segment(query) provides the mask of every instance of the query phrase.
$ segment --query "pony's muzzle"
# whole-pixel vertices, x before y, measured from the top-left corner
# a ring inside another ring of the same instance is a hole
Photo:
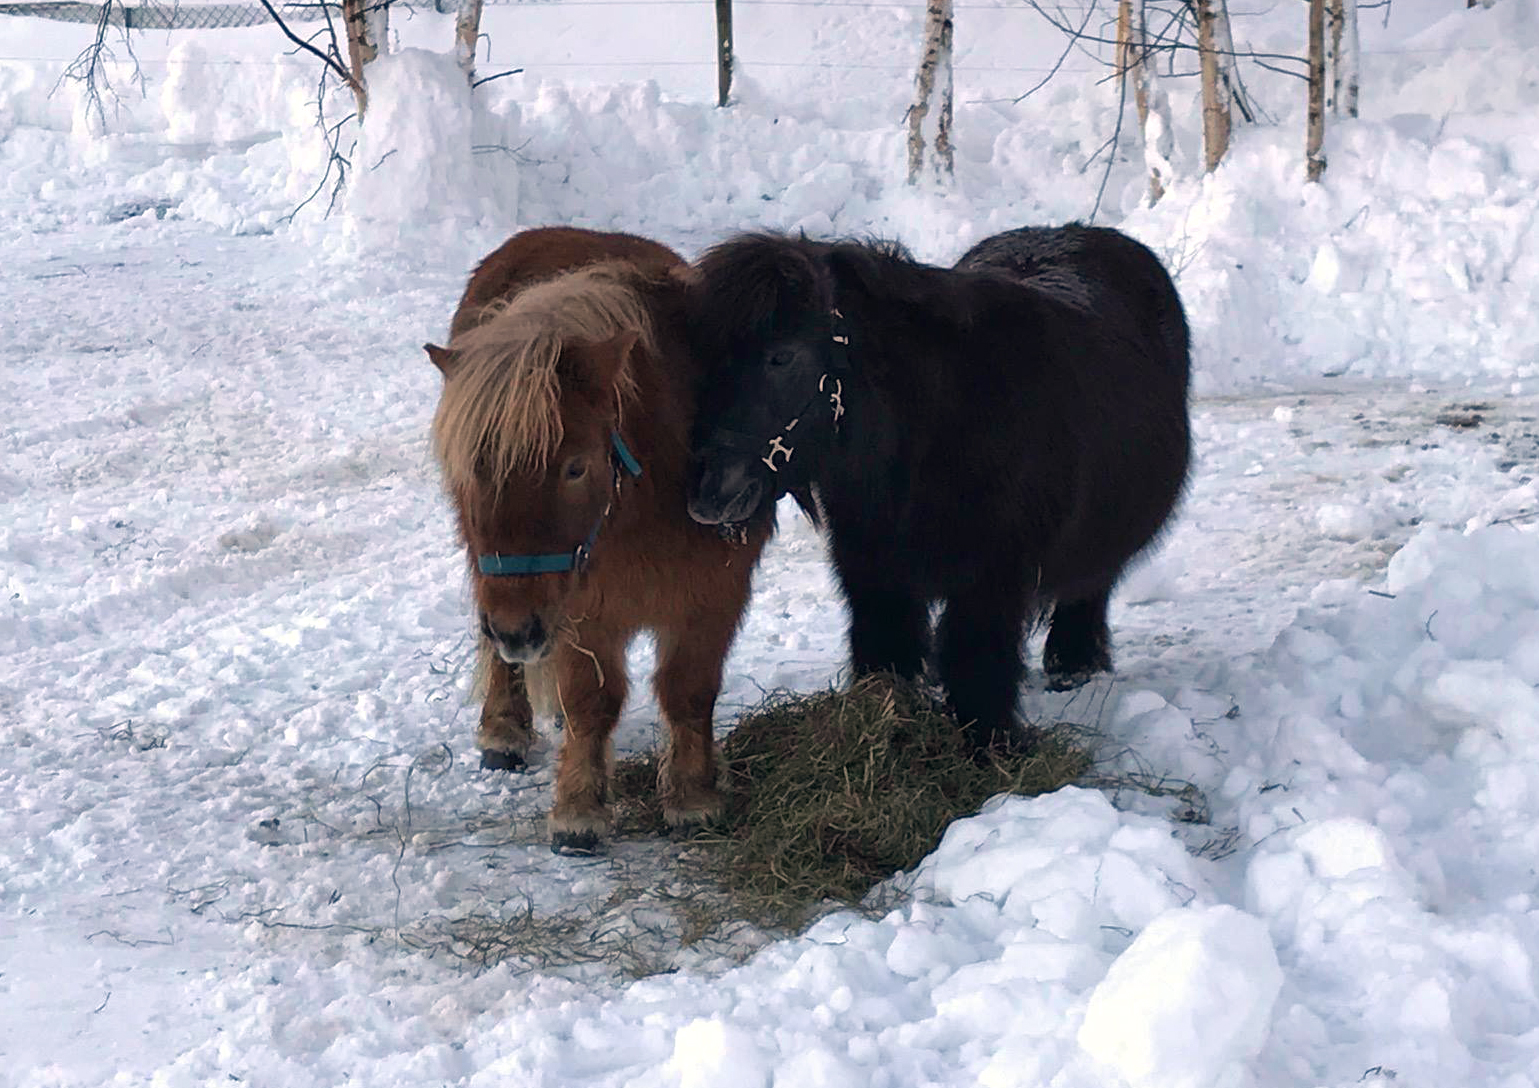
[[[696,486],[691,490],[688,511],[693,520],[704,525],[724,525],[745,521],[756,512],[766,494],[764,485],[744,462],[729,462],[725,464],[704,464],[699,469]]]
[[[544,659],[549,653],[553,645],[550,630],[538,615],[534,615],[516,629],[505,630],[493,623],[484,611],[481,616],[481,630],[501,659],[511,665],[536,663]]]

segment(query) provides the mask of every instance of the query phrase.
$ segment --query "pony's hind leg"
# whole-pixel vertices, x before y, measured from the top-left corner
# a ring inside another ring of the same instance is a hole
[[[477,667],[478,680],[483,696],[482,712],[476,738],[483,768],[499,770],[522,770],[526,768],[528,755],[534,741],[533,718],[523,667],[503,663],[484,636],[479,639]]]
[[[948,598],[937,629],[937,671],[950,706],[963,729],[979,750],[992,749],[1026,750],[1030,741],[1019,722],[1016,708],[1020,684],[1026,672],[1020,648],[1028,605],[1024,591],[984,579],[982,586]]]
[[[1107,610],[1110,591],[1109,587],[1082,599],[1058,601],[1055,605],[1044,650],[1043,665],[1051,691],[1065,691],[1083,684],[1096,674],[1111,671],[1110,638],[1107,622]]]
[[[564,643],[558,647],[551,663],[555,688],[554,696],[567,722],[558,759],[554,805],[547,820],[553,853],[594,853],[612,825],[609,805],[611,761],[610,742],[628,691],[622,640],[618,645],[585,643],[581,648]]]
[[[666,822],[677,829],[710,821],[722,814],[724,803],[718,784],[719,770],[713,736],[714,707],[719,693],[723,664],[737,626],[737,616],[703,617],[697,615],[685,630],[659,631],[657,668],[653,685],[669,732],[659,765],[658,786]]]

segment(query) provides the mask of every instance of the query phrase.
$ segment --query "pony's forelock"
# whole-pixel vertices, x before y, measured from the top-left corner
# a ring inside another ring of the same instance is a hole
[[[455,366],[446,379],[432,428],[434,450],[450,488],[472,486],[479,478],[488,477],[495,483],[517,473],[542,472],[564,438],[561,358],[566,347],[602,343],[629,331],[638,334],[637,349],[656,353],[655,336],[646,300],[639,294],[633,265],[606,261],[526,287],[511,298],[494,302],[483,311],[480,324],[457,335],[449,344]],[[616,376],[614,392],[618,408],[632,402],[637,395],[637,378],[628,362]]]
[[[764,233],[743,235],[710,248],[699,258],[690,290],[691,325],[715,350],[725,346],[731,329],[740,337],[745,331],[753,338],[765,338],[777,327],[811,310],[825,308],[829,297],[828,276],[811,247],[787,236]]]
[[[730,348],[734,340],[762,341],[782,329],[799,327],[809,314],[828,312],[837,307],[840,288],[849,276],[859,281],[880,279],[885,268],[915,264],[912,254],[898,240],[856,239],[822,241],[771,232],[740,235],[707,250],[698,260],[689,279],[690,321],[697,346],[708,355]]]

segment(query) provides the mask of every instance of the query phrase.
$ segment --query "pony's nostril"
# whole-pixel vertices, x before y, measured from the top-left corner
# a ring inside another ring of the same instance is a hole
[[[763,491],[763,485],[758,479],[750,479],[739,493],[736,505],[744,517],[757,508]]]

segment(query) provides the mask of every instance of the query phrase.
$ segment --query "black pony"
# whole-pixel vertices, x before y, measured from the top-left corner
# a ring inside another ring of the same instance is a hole
[[[934,666],[954,711],[979,746],[1025,743],[1016,713],[1023,633],[1053,606],[1043,663],[1052,687],[1064,690],[1110,667],[1107,600],[1124,566],[1159,533],[1182,492],[1189,460],[1187,323],[1171,278],[1148,248],[1115,231],[1077,225],[1013,230],[981,241],[950,270],[916,263],[899,246],[820,242],[771,234],[743,235],[712,248],[697,262],[688,304],[694,353],[707,367],[695,429],[690,514],[701,523],[728,525],[749,519],[786,491],[810,486],[818,498],[849,610],[850,662],[856,674],[882,670],[917,678],[930,646],[930,606],[945,603],[935,633]]]

